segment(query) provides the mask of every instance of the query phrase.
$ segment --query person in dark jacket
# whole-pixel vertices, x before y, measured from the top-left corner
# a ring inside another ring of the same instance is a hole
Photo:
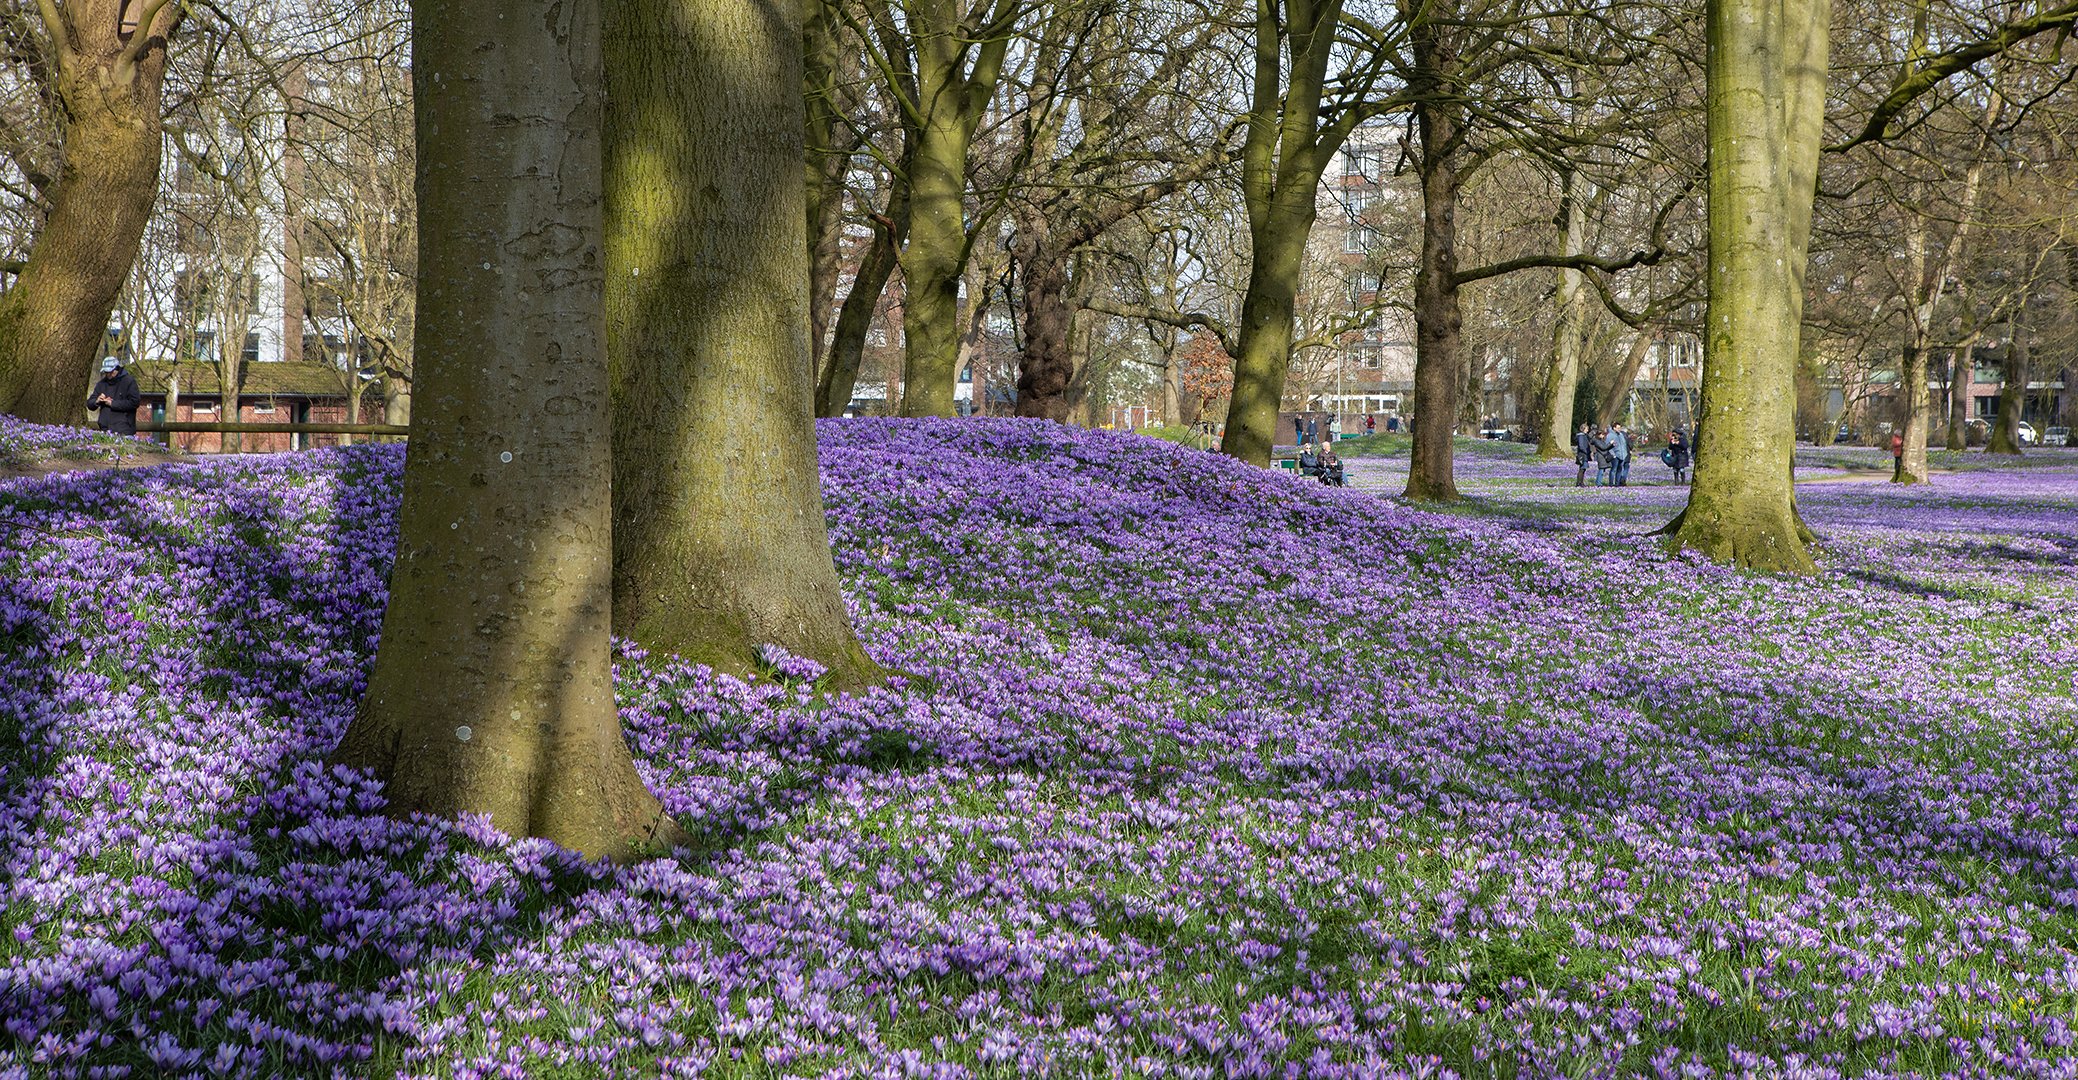
[[[1687,471],[1690,465],[1690,449],[1686,438],[1678,428],[1669,433],[1668,463],[1674,471],[1677,482],[1685,481]]]
[[[1320,459],[1310,443],[1303,447],[1298,459],[1298,464],[1300,475],[1306,477],[1319,477],[1321,470]]]
[[[120,364],[116,359],[111,357],[103,360],[101,367],[102,374],[87,402],[88,410],[98,410],[97,425],[101,431],[133,437],[136,433],[136,413],[141,397],[137,382]]]
[[[1613,444],[1605,429],[1597,429],[1592,433],[1590,445],[1596,465],[1595,486],[1605,486],[1613,482],[1616,461],[1613,455]]]
[[[1338,487],[1346,486],[1344,464],[1332,448],[1325,450],[1320,462],[1321,479],[1324,483]]]
[[[1304,421],[1301,416],[1293,415],[1294,433],[1294,445],[1302,445],[1306,442],[1304,426]]]
[[[1594,457],[1593,436],[1588,424],[1582,422],[1575,436],[1574,443],[1577,471],[1575,487],[1584,487],[1587,469]]]

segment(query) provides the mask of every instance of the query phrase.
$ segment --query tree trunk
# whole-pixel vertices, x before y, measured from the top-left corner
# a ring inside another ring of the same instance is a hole
[[[83,0],[52,11],[66,25],[42,45],[58,60],[49,70],[61,107],[60,132],[62,159],[49,214],[14,285],[0,297],[0,410],[36,423],[83,425],[86,394],[115,302],[131,270],[157,194],[162,137],[162,87],[166,61],[165,40],[179,20],[181,6],[170,4],[154,18],[154,32],[142,40],[116,33],[126,5],[118,0]]]
[[[1538,457],[1555,460],[1573,458],[1573,397],[1579,393],[1579,346],[1588,329],[1588,281],[1579,270],[1558,270],[1558,328],[1552,331],[1552,365],[1544,377],[1544,413],[1538,422]],[[1565,193],[1561,199],[1561,219],[1565,224],[1565,252],[1574,253],[1586,244],[1588,218],[1579,207],[1579,197],[1573,193],[1573,174],[1566,172]]]
[[[1897,483],[1918,483],[1927,480],[1926,442],[1930,434],[1929,352],[1932,344],[1932,320],[1942,294],[1948,268],[1946,259],[1936,261],[1930,250],[1929,224],[1925,214],[1909,211],[1911,219],[1905,231],[1907,276],[1912,285],[1909,338],[1898,362],[1896,413],[1893,420],[1904,439],[1904,452],[1891,480]]]
[[[1252,252],[1250,280],[1244,296],[1234,380],[1220,452],[1247,462],[1268,467],[1292,347],[1297,286],[1303,269],[1306,242],[1316,214],[1312,185],[1299,178],[1269,208],[1260,225],[1251,227]],[[1299,189],[1299,197],[1290,196],[1289,189]]]
[[[1961,263],[1973,222],[1974,209],[1982,183],[1984,163],[2003,108],[2004,96],[1997,91],[1995,68],[1993,93],[1989,93],[1978,146],[1966,170],[1955,227],[1936,262],[1928,246],[1928,215],[1913,207],[1907,211],[1913,219],[1907,230],[1908,265],[1915,271],[1910,343],[1900,362],[1899,378],[1904,414],[1901,418],[1905,442],[1903,467],[1893,481],[1904,483],[1924,482],[1928,479],[1927,443],[1932,433],[1929,351],[1932,345],[1934,319],[1947,282]]]
[[[838,49],[831,7],[820,0],[803,0],[803,50],[807,116],[805,157],[807,242],[809,251],[809,379],[816,386],[825,354],[840,267],[843,226],[843,181],[848,155],[834,144],[838,127],[837,79]]]
[[[969,372],[969,409],[971,415],[981,415],[984,402],[987,333],[990,299],[995,271],[981,259],[969,260],[966,275],[967,286],[966,297],[962,303],[962,329],[957,350],[955,370]]]
[[[1986,453],[2020,456],[2023,452],[2018,437],[2018,427],[2024,411],[2029,362],[2026,329],[2017,315],[2012,322],[2006,363],[2002,364],[1998,412],[1987,442]],[[2025,311],[2028,303],[2027,295],[2023,291],[2015,311]]]
[[[406,466],[397,558],[377,658],[366,695],[333,760],[371,769],[386,782],[390,813],[484,814],[505,833],[542,837],[595,858],[620,858],[679,835],[634,770],[614,705],[609,647],[610,598],[608,388],[600,325],[599,44],[596,6],[559,0],[449,0],[417,6],[412,69],[423,85],[445,88],[416,98],[420,247],[415,352],[424,398]],[[513,116],[556,117],[554,122],[514,124]]]
[[[1644,361],[1654,343],[1660,339],[1660,331],[1639,330],[1634,336],[1611,392],[1605,395],[1600,405],[1596,421],[1598,425],[1605,427],[1617,422],[1626,411]]]
[[[243,419],[240,405],[244,375],[244,332],[221,334],[218,343],[219,360],[218,369],[219,400],[218,416],[221,421],[238,422]],[[220,447],[224,452],[235,453],[242,451],[242,432],[230,431],[221,434],[219,438]],[[241,318],[232,325],[241,328],[246,324]]]
[[[1893,482],[1910,484],[1924,482],[1927,478],[1926,446],[1930,435],[1929,378],[1930,368],[1927,348],[1908,348],[1901,357],[1898,369],[1899,410],[1896,421],[1902,432],[1904,443],[1902,465],[1893,476]]]
[[[1974,351],[1979,335],[1973,332],[1965,342],[1951,353],[1946,391],[1947,403],[1947,418],[1944,447],[1952,452],[1967,449],[1965,422],[1967,418],[1967,386],[1974,368]]]
[[[1816,570],[1793,499],[1794,371],[1799,353],[1808,236],[1822,123],[1830,0],[1712,0],[1708,7],[1709,297],[1704,338],[1703,429],[1688,506],[1668,527],[1672,545],[1696,550],[1713,559],[1755,569],[1803,572]]]
[[[384,423],[399,426],[410,426],[412,413],[411,400],[412,384],[400,378],[388,377],[384,383]]]
[[[1476,438],[1484,427],[1485,411],[1484,393],[1488,365],[1484,354],[1463,350],[1460,338],[1458,353],[1460,360],[1458,365],[1462,380],[1456,429],[1459,435]]]
[[[1102,273],[1092,260],[1080,260],[1072,279],[1068,344],[1070,376],[1065,397],[1068,422],[1086,428],[1100,427],[1095,410],[1097,399],[1092,393],[1092,360],[1098,321],[1081,315],[1083,304],[1102,289]]]
[[[1460,131],[1456,107],[1438,100],[1426,100],[1415,108],[1421,149],[1419,165],[1423,208],[1422,253],[1414,288],[1417,351],[1414,384],[1415,425],[1405,499],[1426,502],[1452,502],[1461,498],[1454,483],[1453,433],[1458,417],[1462,318],[1457,284],[1456,225],[1459,180],[1454,162]],[[1414,32],[1412,43],[1423,71],[1445,71],[1452,59],[1436,28],[1425,24]]]
[[[613,391],[613,610],[615,631],[647,647],[733,672],[751,670],[759,645],[773,644],[826,665],[836,686],[858,686],[880,676],[852,633],[830,553],[815,451],[808,344],[801,35],[798,6],[762,7],[744,0],[607,0],[605,311]]]
[[[898,186],[894,197],[902,203],[892,208],[888,220],[876,223],[875,234],[853,278],[853,286],[840,307],[829,355],[816,390],[815,415],[825,417],[841,416],[850,404],[862,362],[864,346],[886,285],[897,263],[897,251],[906,228],[906,199]],[[889,378],[887,390],[893,392],[893,379]]]
[[[906,294],[904,309],[905,372],[901,416],[953,416],[959,327],[959,287],[965,260],[964,177],[968,148],[964,125],[949,123],[924,127],[911,168],[911,219],[908,241],[901,258]]]
[[[1015,416],[1044,418],[1065,424],[1069,419],[1068,390],[1075,374],[1070,338],[1074,310],[1068,294],[1068,268],[1065,260],[1043,256],[1022,264],[1022,293],[1025,304],[1025,345],[1021,362]],[[1042,247],[1044,243],[1036,240],[1029,245],[1030,251]],[[1040,227],[1034,223],[1020,225],[1020,230]]]

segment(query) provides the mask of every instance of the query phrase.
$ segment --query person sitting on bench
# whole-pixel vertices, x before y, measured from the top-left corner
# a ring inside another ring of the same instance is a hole
[[[1310,444],[1303,448],[1298,458],[1299,472],[1301,476],[1312,477],[1317,477],[1321,475],[1321,460]]]
[[[1346,486],[1343,462],[1331,448],[1326,450],[1320,462],[1320,479],[1326,484],[1339,487]]]

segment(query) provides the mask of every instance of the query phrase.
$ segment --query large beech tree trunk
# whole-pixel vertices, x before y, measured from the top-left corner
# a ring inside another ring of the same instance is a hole
[[[1415,109],[1421,148],[1419,167],[1423,204],[1423,232],[1421,261],[1413,288],[1417,351],[1414,384],[1415,421],[1405,499],[1427,502],[1452,502],[1460,497],[1454,483],[1453,436],[1459,412],[1462,319],[1457,281],[1456,224],[1459,179],[1453,160],[1461,132],[1456,107],[1432,95]],[[1422,69],[1444,71],[1452,60],[1437,28],[1425,22],[1413,32],[1412,44]]]
[[[427,0],[416,7],[413,30],[414,72],[423,85],[443,88],[416,98],[420,242],[415,351],[420,401],[405,473],[397,558],[377,657],[367,693],[333,760],[373,770],[386,781],[391,813],[483,814],[507,834],[540,836],[595,858],[631,857],[642,844],[680,838],[634,770],[618,719],[611,685],[608,388],[601,330],[598,23],[596,5],[566,0]],[[514,115],[554,119],[514,124]]]
[[[851,630],[831,558],[815,452],[808,340],[801,38],[797,5],[764,6],[747,0],[606,0],[606,331],[613,383],[613,611],[616,631],[648,647],[739,673],[753,667],[757,645],[774,644],[827,665],[837,686],[855,686],[880,677]]]
[[[1754,569],[1806,572],[1816,569],[1795,507],[1793,481],[1795,366],[1799,353],[1807,249],[1823,112],[1831,0],[1710,0],[1707,11],[1709,300],[1706,313],[1701,437],[1688,505],[1668,528],[1672,545],[1697,550],[1712,559]]]
[[[80,425],[96,359],[116,300],[134,262],[157,192],[162,140],[162,93],[167,41],[182,17],[180,5],[150,6],[140,13],[122,0],[75,0],[45,8],[46,52],[51,83],[60,107],[59,126],[62,158],[48,216],[14,285],[0,299],[0,410],[37,423]],[[120,28],[125,15],[148,21],[148,32],[123,34]]]
[[[901,258],[905,287],[904,319],[905,366],[901,414],[905,416],[952,416],[959,331],[959,287],[965,260],[964,175],[968,146],[964,124],[957,131],[923,130],[911,169],[911,220],[908,240]]]

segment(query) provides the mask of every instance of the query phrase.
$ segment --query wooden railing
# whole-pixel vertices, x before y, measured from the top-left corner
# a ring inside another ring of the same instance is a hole
[[[350,434],[408,437],[410,428],[406,425],[331,423],[319,422],[287,423],[162,421],[140,421],[137,425],[138,433],[192,433],[197,432],[232,433]]]

